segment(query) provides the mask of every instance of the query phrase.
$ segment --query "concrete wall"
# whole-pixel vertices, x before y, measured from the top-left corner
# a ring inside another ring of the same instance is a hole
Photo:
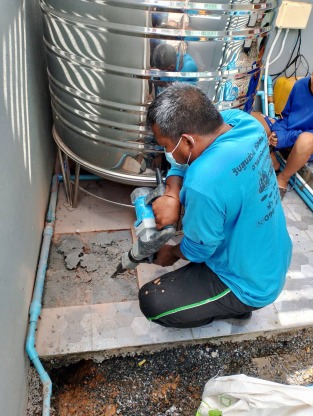
[[[1,354],[0,377],[0,415],[13,416],[20,416],[25,414],[27,387],[26,377],[28,362],[24,352],[25,336],[27,331],[28,311],[32,293],[45,215],[49,194],[50,182],[54,164],[54,148],[51,136],[51,121],[41,29],[41,16],[37,0],[2,0],[0,18],[0,140],[0,263],[1,267],[0,278],[0,348]]]

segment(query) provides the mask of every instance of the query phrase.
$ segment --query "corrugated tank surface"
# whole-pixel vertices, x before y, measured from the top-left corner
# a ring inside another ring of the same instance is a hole
[[[250,111],[258,84],[262,65],[262,58],[277,6],[277,1],[247,0],[219,0],[211,2],[128,0],[40,0],[43,16],[44,32],[54,120],[54,137],[61,149],[88,170],[109,179],[124,183],[146,185],[155,182],[155,167],[165,168],[162,150],[155,145],[153,137],[145,126],[146,109],[154,96],[163,90],[162,82],[188,82],[197,85],[205,91],[218,109],[239,108]],[[166,68],[156,64],[156,48],[161,44],[166,44],[175,49],[177,57],[176,68]]]

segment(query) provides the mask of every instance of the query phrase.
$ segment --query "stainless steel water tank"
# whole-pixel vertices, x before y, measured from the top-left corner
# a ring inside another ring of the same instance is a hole
[[[40,0],[43,15],[44,35],[53,112],[54,116],[54,137],[61,149],[88,170],[111,180],[134,185],[149,185],[155,181],[154,169],[164,163],[163,153],[155,144],[151,135],[145,128],[145,117],[147,105],[159,91],[157,80],[166,79],[195,83],[207,93],[218,109],[239,108],[250,111],[259,79],[265,45],[271,28],[277,4],[276,0],[222,0],[190,2],[191,1],[146,0]],[[170,72],[154,68],[153,51],[159,43],[168,43],[176,48],[178,59],[188,54],[196,65],[196,71],[186,72],[177,62],[176,71]]]

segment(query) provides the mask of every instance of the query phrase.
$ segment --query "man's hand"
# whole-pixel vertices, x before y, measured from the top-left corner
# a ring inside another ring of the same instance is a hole
[[[180,217],[180,209],[181,205],[179,199],[179,194],[182,184],[182,178],[178,176],[171,176],[167,178],[165,191],[164,196],[156,199],[152,205],[155,217],[156,225],[157,229],[161,229],[168,225],[172,225],[178,222]]]
[[[175,254],[175,252],[176,246],[172,246],[172,245],[167,244],[163,246],[162,246],[158,252],[157,253],[157,257],[155,261],[153,262],[156,264],[164,267],[173,265],[176,261],[178,261],[180,257]]]
[[[274,147],[278,146],[277,145],[278,140],[275,132],[272,132],[269,136],[268,138],[269,144],[270,145]]]
[[[152,204],[153,211],[155,216],[156,228],[159,230],[165,227],[165,226],[174,224],[179,221],[180,213],[180,208],[181,204],[180,204],[179,200],[173,197],[163,196],[156,199]]]

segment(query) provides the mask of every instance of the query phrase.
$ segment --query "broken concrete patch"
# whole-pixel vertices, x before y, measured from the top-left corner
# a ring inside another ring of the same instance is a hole
[[[136,272],[132,270],[123,274],[114,279],[110,277],[114,272],[124,252],[130,249],[132,242],[130,230],[126,231],[91,233],[84,233],[73,235],[55,235],[50,249],[49,264],[46,276],[43,303],[46,308],[102,303],[121,302],[138,299],[138,286],[136,276]]]
[[[106,247],[111,244],[115,242],[116,234],[117,233],[103,232],[98,232],[100,233],[95,233],[90,239],[90,243],[95,246],[104,247]]]
[[[94,254],[84,254],[82,258],[81,257],[81,261],[80,265],[85,268],[86,268],[87,272],[92,272],[98,270],[101,265],[102,261],[101,258],[98,257]]]
[[[76,249],[69,253],[65,256],[65,260],[66,266],[69,270],[76,269],[79,264],[81,260],[81,256],[83,253],[84,252],[80,249]]]
[[[67,237],[69,238],[64,238],[61,243],[58,247],[57,251],[62,254],[66,255],[70,253],[75,249],[83,249],[84,243],[77,237]]]
[[[120,253],[120,250],[118,246],[116,245],[112,245],[105,248],[105,254],[109,257],[107,258],[116,259],[117,255],[118,257]]]

